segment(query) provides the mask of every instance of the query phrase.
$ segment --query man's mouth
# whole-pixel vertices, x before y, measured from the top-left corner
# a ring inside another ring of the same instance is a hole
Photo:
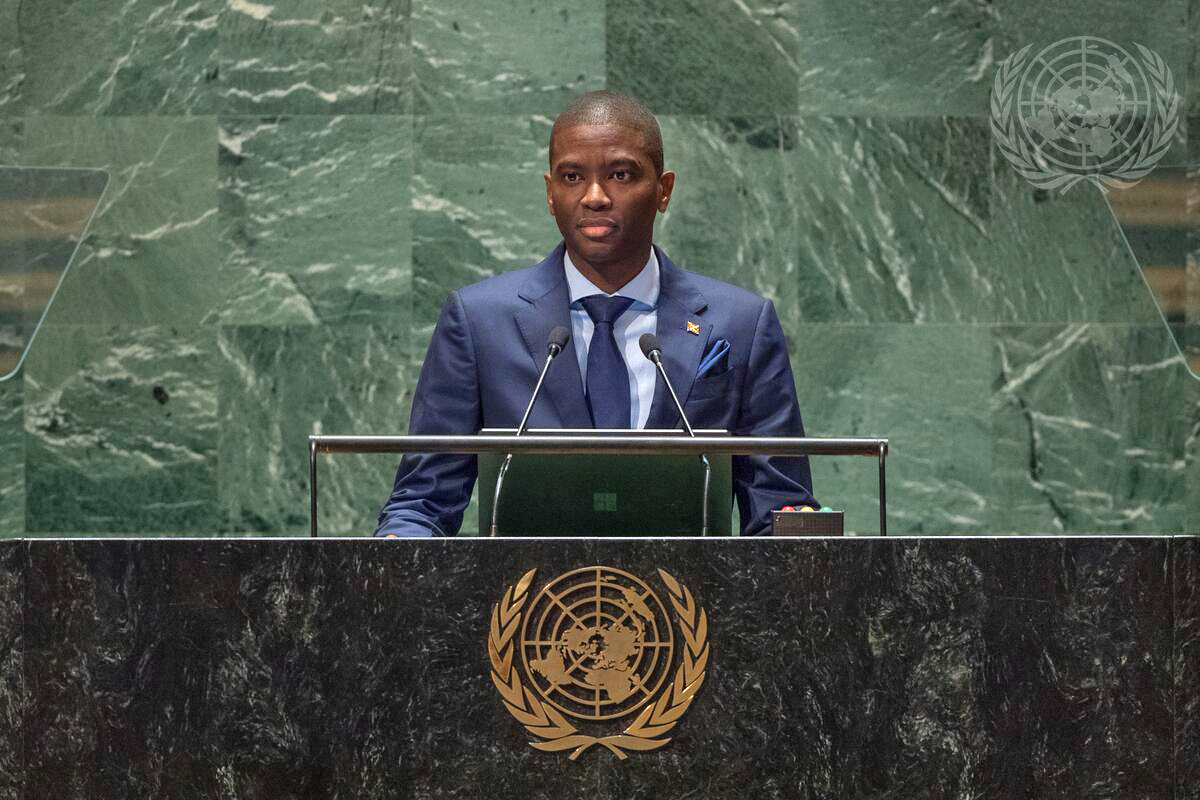
[[[603,239],[618,228],[614,222],[606,220],[585,220],[580,223],[578,227],[581,233],[586,237],[592,239]]]

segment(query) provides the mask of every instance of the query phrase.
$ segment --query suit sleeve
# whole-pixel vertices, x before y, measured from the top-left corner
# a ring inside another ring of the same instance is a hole
[[[419,435],[471,435],[480,431],[482,416],[476,356],[469,324],[460,296],[455,291],[443,307],[421,370],[412,405],[409,433]],[[443,455],[407,455],[400,462],[392,493],[381,511],[375,536],[425,537],[456,535],[477,474],[477,458],[473,455]]]
[[[734,434],[749,436],[805,436],[796,396],[795,385],[784,334],[772,302],[763,301],[753,339]],[[742,535],[762,535],[770,532],[771,512],[785,505],[819,505],[812,494],[812,481],[807,457],[777,457],[749,456],[733,458],[733,481],[739,507]]]

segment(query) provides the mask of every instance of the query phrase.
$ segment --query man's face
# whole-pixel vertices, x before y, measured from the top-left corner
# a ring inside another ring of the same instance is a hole
[[[626,127],[584,124],[557,131],[552,138],[550,148],[550,172],[545,175],[548,205],[574,261],[580,258],[600,273],[614,276],[631,268],[640,269],[648,256],[656,214],[667,210],[675,175],[669,171],[657,176],[641,133]]]

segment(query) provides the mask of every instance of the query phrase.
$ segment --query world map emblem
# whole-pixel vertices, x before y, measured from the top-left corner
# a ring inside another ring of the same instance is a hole
[[[571,761],[593,746],[604,747],[624,761],[628,751],[651,751],[671,742],[670,733],[691,705],[705,678],[709,655],[707,615],[688,590],[666,571],[657,571],[667,599],[666,604],[646,580],[609,566],[591,566],[565,572],[531,593],[536,570],[530,570],[505,591],[501,601],[493,607],[488,642],[491,677],[508,712],[535,738],[529,745],[544,752],[570,751]]]
[[[1080,36],[1058,41],[1030,56],[1031,44],[1005,58],[997,68],[991,94],[991,131],[999,151],[1018,173],[1039,188],[1066,191],[1083,180],[1104,190],[1130,188],[1148,174],[1169,150],[1179,126],[1179,100],[1172,73],[1160,55],[1140,44],[1134,44],[1138,57],[1113,42],[1096,37]]]

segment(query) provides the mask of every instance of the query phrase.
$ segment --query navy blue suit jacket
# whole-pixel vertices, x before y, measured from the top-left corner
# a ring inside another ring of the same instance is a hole
[[[568,291],[563,265],[562,243],[544,261],[533,267],[503,274],[452,293],[444,306],[425,359],[413,401],[409,432],[413,434],[474,434],[483,428],[517,428],[545,359],[548,335],[557,325],[571,329]],[[772,303],[753,293],[679,269],[656,247],[661,276],[656,333],[662,345],[664,366],[694,428],[725,429],[736,435],[804,435],[785,339]],[[376,535],[424,536],[457,534],[478,471],[475,456],[406,456],[400,464],[392,494],[382,510]],[[771,510],[789,504],[814,503],[807,458],[734,457],[733,476],[743,535],[769,532]],[[592,428],[579,367],[570,345],[552,366],[530,418],[530,428]],[[679,428],[679,416],[661,379],[657,382],[647,429]],[[729,354],[697,377],[701,361],[721,339],[729,342]],[[688,321],[700,325],[699,335],[687,332]]]

